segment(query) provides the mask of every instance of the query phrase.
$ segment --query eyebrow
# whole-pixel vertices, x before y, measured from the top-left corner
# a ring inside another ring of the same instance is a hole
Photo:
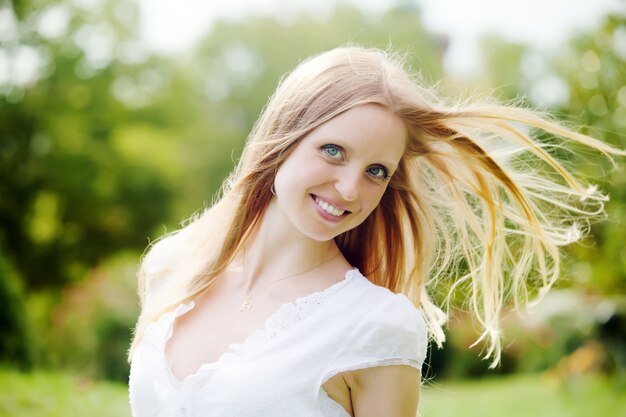
[[[342,140],[335,138],[326,137],[322,140],[339,145],[346,150],[347,153],[354,153],[354,151],[352,147],[346,144]],[[391,171],[389,172],[394,172],[397,170],[398,166],[397,164],[387,161],[388,162],[383,161],[379,161],[378,164],[382,164],[383,165]]]

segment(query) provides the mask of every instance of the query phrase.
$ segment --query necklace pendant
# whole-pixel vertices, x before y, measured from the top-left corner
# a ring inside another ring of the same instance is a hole
[[[251,297],[248,295],[239,309],[240,312],[250,310],[252,304]]]

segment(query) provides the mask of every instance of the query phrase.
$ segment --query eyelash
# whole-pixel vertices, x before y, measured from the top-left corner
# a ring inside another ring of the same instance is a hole
[[[383,171],[383,176],[374,175],[370,173],[371,176],[379,180],[384,181],[388,180],[390,177],[389,170],[382,165],[375,165],[375,166],[368,168],[368,173],[371,168],[377,168]],[[330,149],[335,149],[342,153],[343,153],[343,149],[341,146],[332,144],[326,144],[322,146],[321,145],[320,150],[322,151],[329,157],[332,159],[337,159],[337,157],[329,154],[328,151]]]

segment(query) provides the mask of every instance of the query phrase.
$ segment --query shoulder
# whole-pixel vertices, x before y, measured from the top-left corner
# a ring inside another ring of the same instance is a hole
[[[413,303],[407,296],[401,293],[394,293],[388,289],[374,284],[365,279],[367,288],[361,299],[362,303],[362,316],[360,322],[364,325],[371,326],[398,331],[402,331],[420,339],[426,341],[428,336],[426,324],[421,311]]]
[[[428,333],[426,325],[421,312],[404,294],[392,294],[385,302],[380,304],[379,309],[375,309],[369,319],[370,325],[377,327],[381,337],[385,337],[400,347],[404,346],[408,349],[414,351],[414,359],[421,364],[425,360],[428,341]]]
[[[426,356],[428,340],[426,325],[421,313],[404,294],[396,294],[385,288],[379,287],[371,290],[376,293],[375,302],[364,315],[356,327],[358,341],[357,346],[367,346],[365,350],[353,349],[353,354],[365,356],[364,362],[343,374],[345,382],[349,389],[355,416],[364,417],[385,415],[402,416],[416,416],[421,380],[421,368]]]
[[[397,294],[384,287],[375,285],[357,271],[352,286],[339,297],[333,299],[333,308],[327,310],[329,323],[323,328],[326,333],[336,335],[338,342],[334,354],[336,368],[349,368],[363,367],[384,361],[405,361],[420,367],[426,356],[428,335],[425,323],[421,313],[404,294]]]
[[[349,355],[358,354],[365,358],[377,358],[381,360],[394,359],[409,359],[416,365],[421,365],[425,358],[427,349],[428,335],[427,328],[421,312],[409,299],[406,295],[394,293],[386,288],[375,285],[363,278],[359,284],[363,287],[350,299],[351,303],[343,308],[348,308],[350,317],[346,326],[345,341]]]

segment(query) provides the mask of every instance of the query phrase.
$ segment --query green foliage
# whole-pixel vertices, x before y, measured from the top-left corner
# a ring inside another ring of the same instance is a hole
[[[86,278],[79,283],[66,287],[58,304],[53,310],[49,319],[47,360],[54,366],[95,377],[123,381],[127,381],[129,368],[126,359],[132,329],[139,312],[136,300],[136,285],[135,272],[139,256],[137,252],[118,253],[91,271]]]
[[[624,64],[626,53],[623,40],[626,36],[626,16],[610,16],[600,30],[590,36],[580,37],[559,57],[555,59],[554,67],[570,87],[570,99],[559,112],[577,117],[577,123],[585,126],[584,131],[622,148],[626,148],[626,68]],[[587,174],[595,176],[596,180],[610,196],[610,200],[606,207],[609,220],[598,224],[593,227],[593,238],[588,246],[574,248],[573,253],[580,265],[588,264],[592,274],[588,275],[572,273],[578,285],[584,286],[589,290],[607,295],[616,294],[626,294],[626,223],[626,164],[622,163],[615,169],[597,164],[593,160],[580,165],[580,169]]]
[[[62,40],[48,39],[37,30],[35,23],[43,11],[36,9],[28,11],[19,23],[16,42],[2,45],[2,50],[11,55],[24,50],[37,51],[41,59],[48,57],[48,63],[38,72],[40,78],[23,85],[17,80],[0,88],[0,207],[1,247],[13,261],[29,289],[59,288],[66,283],[80,280],[88,268],[122,248],[143,246],[146,238],[168,214],[172,192],[154,165],[141,163],[146,155],[124,158],[110,142],[115,128],[142,121],[145,117],[121,102],[111,91],[120,76],[138,71],[139,64],[126,64],[120,59],[96,60],[87,45],[80,47],[81,36],[87,36],[86,31],[106,27],[114,33],[112,51],[125,45],[121,38],[131,32],[132,23],[112,18],[106,6],[98,17],[65,4],[73,14],[68,27],[68,36]],[[143,68],[159,65],[154,61],[142,63]]]
[[[626,136],[623,132],[626,127],[626,54],[624,43],[626,31],[626,17],[618,15],[607,16],[602,26],[593,33],[578,36],[558,50],[542,51],[509,44],[493,38],[485,41],[485,73],[482,84],[496,87],[502,99],[509,100],[522,95],[527,105],[544,109],[585,133],[621,148],[626,148]],[[626,293],[626,254],[624,243],[626,239],[626,165],[619,159],[617,167],[612,167],[607,161],[587,153],[582,149],[575,149],[581,154],[577,157],[567,156],[569,167],[581,177],[589,178],[610,196],[610,201],[606,204],[607,220],[593,225],[590,237],[582,244],[568,248],[568,259],[575,259],[576,263],[570,263],[565,274],[565,285],[575,284],[595,293],[611,296]]]
[[[27,320],[22,286],[16,274],[11,268],[1,252],[0,253],[0,306],[3,306],[0,310],[0,360],[7,364],[23,368],[29,368],[33,362],[33,343],[31,339],[29,324]]]

